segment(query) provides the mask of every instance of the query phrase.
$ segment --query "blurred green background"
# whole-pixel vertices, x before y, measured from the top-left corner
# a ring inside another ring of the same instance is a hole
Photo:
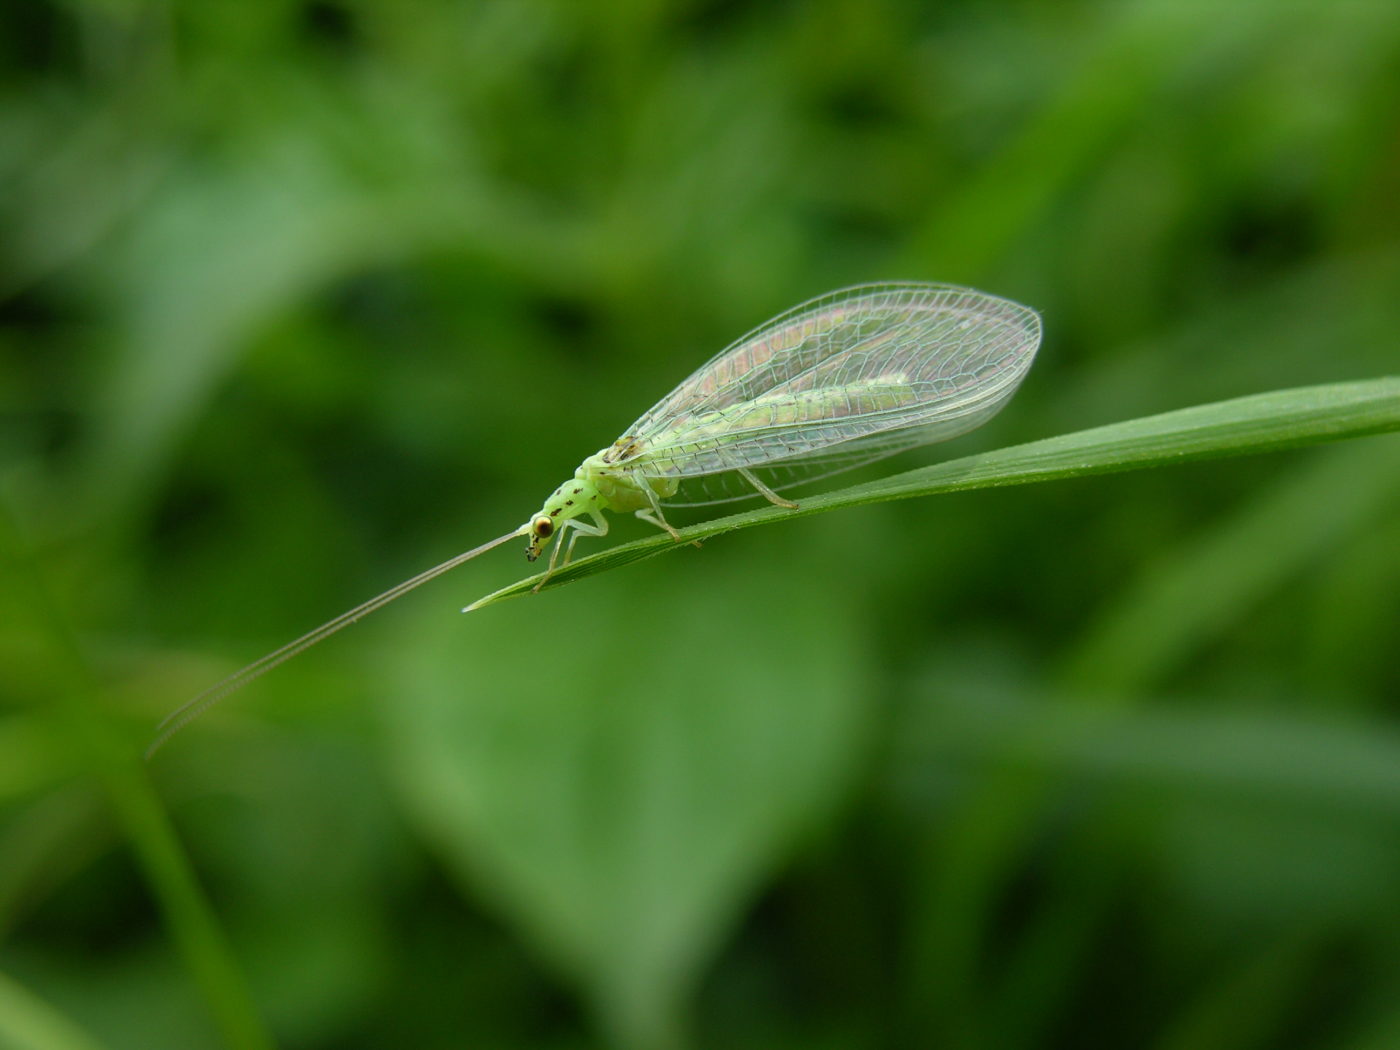
[[[1331,3],[733,2],[9,0],[0,30],[0,1027],[21,1047],[199,1048],[232,1045],[178,944],[215,951],[197,916],[163,922],[155,888],[180,867],[132,850],[131,828],[157,842],[144,780],[152,777],[239,969],[212,981],[236,1005],[241,980],[280,1047],[802,1048],[1392,1048],[1400,1045],[1400,439],[864,508],[743,533],[464,618],[458,608],[526,570],[512,543],[271,674],[181,735],[144,771],[134,761],[161,716],[229,671],[402,578],[517,525],[562,478],[722,345],[783,308],[845,283],[901,278],[969,283],[1039,308],[1048,332],[1038,363],[1008,410],[977,434],[900,460],[909,465],[1258,390],[1394,373],[1400,324],[1400,8],[1388,0]]]

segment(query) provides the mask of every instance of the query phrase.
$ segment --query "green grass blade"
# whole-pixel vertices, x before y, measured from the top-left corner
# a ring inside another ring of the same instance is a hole
[[[12,1050],[102,1050],[102,1045],[90,1037],[74,1022],[4,973],[0,973],[0,1046]]]
[[[1192,407],[957,459],[833,492],[804,498],[796,511],[768,506],[679,529],[682,541],[703,540],[734,530],[860,505],[946,493],[1148,468],[1205,459],[1265,452],[1400,430],[1400,376],[1296,388]],[[586,557],[556,571],[543,589],[553,588],[682,547],[668,536],[658,534]],[[470,611],[531,591],[544,576],[536,574],[485,596],[466,608]]]
[[[134,858],[143,871],[173,939],[199,987],[226,1046],[232,1050],[269,1050],[274,1044],[262,1022],[235,957],[142,763],[106,721],[100,688],[70,622],[53,598],[8,506],[0,500],[0,565],[6,585],[16,588],[44,633],[57,704],[55,710],[109,801],[117,824],[125,832]],[[0,1007],[12,1009],[17,1000],[11,988],[8,1001]],[[0,1048],[9,1046],[0,1031]]]

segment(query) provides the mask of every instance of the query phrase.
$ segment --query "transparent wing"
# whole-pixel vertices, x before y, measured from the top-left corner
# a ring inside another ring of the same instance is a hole
[[[1038,314],[1010,301],[959,287],[919,283],[867,285],[833,292],[784,313],[730,346],[693,374],[631,427],[605,458],[637,476],[690,478],[740,469],[786,467],[804,475],[832,473],[918,445],[952,437],[985,422],[1011,396],[1028,369],[1041,339]]]
[[[963,416],[945,423],[883,432],[836,445],[820,452],[747,468],[773,491],[786,495],[803,486],[898,454],[917,447],[949,439],[974,428],[995,412],[978,417]],[[666,507],[695,507],[763,498],[746,478],[733,470],[711,474],[683,477],[676,496],[661,501]]]

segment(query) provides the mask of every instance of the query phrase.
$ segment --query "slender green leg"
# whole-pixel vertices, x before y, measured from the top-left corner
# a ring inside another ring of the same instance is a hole
[[[566,567],[571,561],[573,549],[577,541],[582,535],[599,536],[607,535],[609,531],[609,524],[607,520],[602,514],[595,513],[590,515],[596,523],[592,526],[587,526],[577,519],[573,520],[575,531],[569,542],[563,558],[563,563]]]
[[[592,514],[595,524],[591,526],[577,518],[567,520],[562,523],[545,574],[531,591],[536,594],[555,572],[561,550],[565,550],[562,532],[567,528],[574,530],[574,534],[570,537],[564,557],[564,565],[568,564],[571,557],[574,544],[580,535],[603,536],[607,534],[609,529],[607,519],[600,514]]]
[[[773,504],[790,509],[797,509],[800,504],[783,498],[772,490],[750,471],[744,468],[739,468],[738,473],[756,489],[762,495]]]
[[[681,538],[677,530],[666,521],[657,494],[648,486],[643,486],[651,504],[651,510],[644,509],[636,511],[634,516],[665,531],[677,542],[681,542]],[[692,545],[698,548],[702,546],[699,540],[692,541]]]
[[[665,531],[675,540],[680,541],[679,533],[658,513],[645,509],[635,511],[635,517]]]

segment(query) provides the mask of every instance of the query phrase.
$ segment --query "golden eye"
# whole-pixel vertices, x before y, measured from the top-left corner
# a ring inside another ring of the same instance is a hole
[[[533,524],[533,529],[536,535],[542,538],[548,538],[552,533],[554,528],[552,520],[549,517],[541,516],[536,518]]]

